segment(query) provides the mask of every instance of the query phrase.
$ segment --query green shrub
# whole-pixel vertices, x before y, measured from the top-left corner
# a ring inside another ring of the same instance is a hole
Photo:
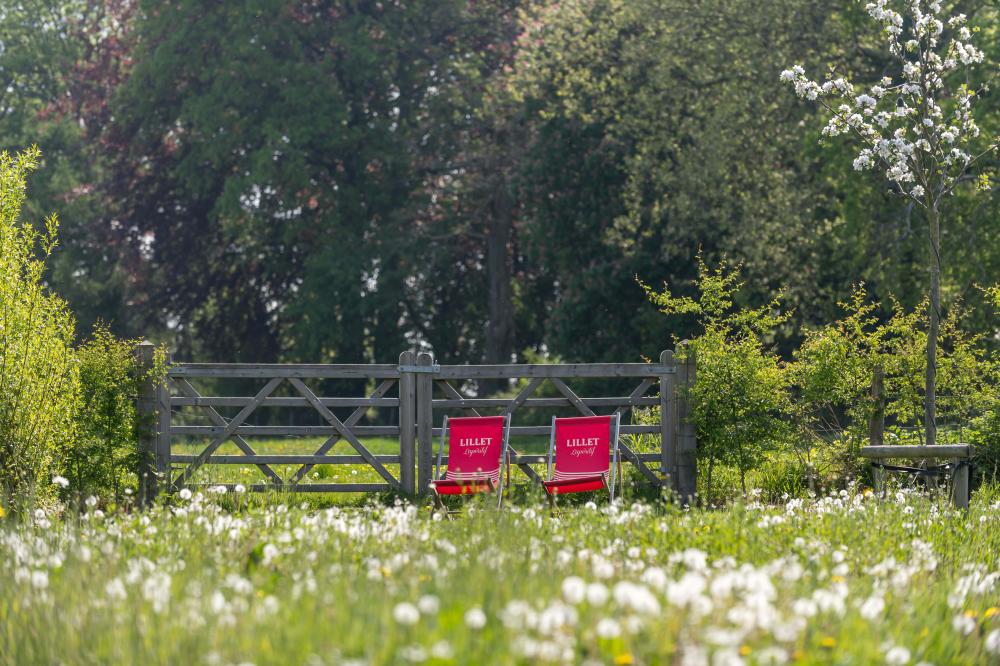
[[[53,217],[46,219],[44,233],[19,220],[25,196],[27,176],[36,166],[40,151],[33,148],[15,156],[0,152],[0,503],[20,512],[36,503],[44,503],[54,498],[52,479],[61,446],[75,438],[73,417],[78,393],[78,378],[73,353],[74,320],[64,301],[46,289],[43,280],[45,262],[56,242],[57,219]]]
[[[972,447],[973,467],[975,476],[974,481],[977,486],[986,483],[997,484],[1000,480],[1000,398],[986,412],[973,420],[969,435],[969,442]]]
[[[818,463],[827,465],[825,473],[844,478],[856,478],[863,472],[857,450],[868,442],[869,421],[877,407],[870,390],[877,370],[883,371],[885,430],[886,443],[922,443],[922,431],[926,332],[925,303],[908,313],[894,300],[887,319],[878,318],[878,304],[871,301],[863,286],[858,286],[849,302],[840,304],[846,316],[819,329],[807,332],[790,365],[791,380],[795,390],[796,422],[800,429],[801,448],[811,458],[814,451],[823,450]],[[962,426],[986,408],[995,389],[994,364],[986,355],[980,336],[966,334],[961,325],[964,312],[957,303],[942,321],[938,354],[938,417],[941,443],[960,440],[965,435]]]
[[[786,368],[778,356],[768,349],[763,340],[788,318],[780,312],[778,299],[758,308],[741,308],[735,304],[735,297],[742,287],[738,280],[738,270],[731,270],[725,262],[713,271],[699,258],[698,299],[675,296],[667,289],[660,293],[646,287],[649,297],[666,314],[696,314],[703,332],[679,350],[679,356],[695,353],[697,361],[697,380],[688,395],[698,434],[698,455],[707,461],[706,492],[711,498],[713,474],[717,462],[734,467],[738,470],[741,492],[747,494],[746,475],[763,461],[768,453],[789,440],[788,418],[791,408]]]
[[[139,341],[119,339],[113,336],[106,325],[99,323],[88,340],[77,348],[80,388],[76,417],[76,435],[63,452],[63,472],[70,482],[69,492],[78,498],[92,494],[106,501],[119,501],[137,488],[139,459],[137,443],[141,429],[150,425],[139,422],[135,402],[142,383],[148,379],[137,366],[134,350]],[[151,373],[158,374],[162,371],[163,357],[161,352]]]

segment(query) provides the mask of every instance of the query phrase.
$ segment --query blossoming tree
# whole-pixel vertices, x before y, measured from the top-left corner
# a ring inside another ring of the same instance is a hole
[[[968,86],[968,71],[985,57],[972,43],[973,34],[963,13],[947,16],[940,0],[876,0],[866,4],[866,12],[881,24],[895,72],[865,89],[842,77],[829,77],[822,83],[809,79],[800,64],[782,72],[781,79],[792,85],[800,98],[817,102],[831,114],[822,134],[827,137],[848,135],[861,145],[853,166],[857,170],[882,169],[894,194],[908,200],[924,210],[928,226],[930,278],[924,414],[926,445],[936,443],[936,353],[941,314],[940,280],[941,270],[940,234],[943,204],[957,186],[973,179],[972,168],[980,158],[999,147],[1000,141],[983,139],[973,116],[973,104],[982,91]]]

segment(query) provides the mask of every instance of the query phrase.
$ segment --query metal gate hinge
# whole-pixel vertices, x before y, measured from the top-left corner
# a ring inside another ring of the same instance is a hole
[[[438,374],[442,371],[440,365],[435,364],[430,366],[401,365],[397,368],[399,372],[419,373],[428,374]]]

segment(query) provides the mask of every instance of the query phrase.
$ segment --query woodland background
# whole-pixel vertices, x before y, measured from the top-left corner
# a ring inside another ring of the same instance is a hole
[[[852,171],[853,149],[837,141],[817,144],[825,118],[779,82],[779,73],[794,62],[819,75],[828,64],[859,83],[872,83],[889,67],[876,27],[858,3],[811,0],[754,0],[382,1],[17,0],[0,6],[0,148],[13,151],[38,143],[45,163],[31,178],[25,219],[39,220],[54,210],[61,218],[60,243],[49,263],[48,283],[72,306],[83,333],[102,320],[118,335],[166,343],[177,359],[219,361],[394,362],[403,348],[430,348],[441,362],[501,362],[547,355],[570,361],[637,360],[695,332],[690,318],[661,315],[637,280],[693,295],[699,250],[707,263],[742,262],[744,308],[767,304],[780,290],[792,312],[771,341],[787,357],[811,326],[834,320],[860,281],[876,301],[914,309],[926,292],[926,227],[919,212],[888,195],[879,173]],[[995,184],[984,194],[964,187],[951,202],[943,239],[945,304],[969,304],[966,327],[991,339],[996,332],[976,286],[993,284],[1000,273],[999,195]],[[989,63],[1000,62],[997,4],[988,0],[961,2]],[[985,136],[1000,133],[1000,97],[990,91],[977,115]]]

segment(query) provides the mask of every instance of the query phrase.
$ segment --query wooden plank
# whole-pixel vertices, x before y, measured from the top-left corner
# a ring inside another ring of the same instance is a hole
[[[683,502],[693,503],[697,492],[697,429],[687,395],[696,383],[696,358],[694,349],[688,343],[683,342],[686,351],[683,362],[677,366],[677,385],[682,392],[677,401],[678,434],[677,439],[677,492]]]
[[[416,479],[416,380],[414,373],[404,372],[399,375],[399,433],[401,462],[400,463],[400,483],[402,492],[412,497],[416,495],[417,486]],[[411,366],[415,364],[416,356],[414,352],[407,351],[401,353],[399,359],[399,366]]]
[[[416,374],[416,386],[417,454],[417,494],[422,496],[429,492],[429,484],[433,477],[433,442],[431,432],[433,425],[433,375],[425,372]],[[418,353],[416,364],[418,368],[429,368],[434,365],[432,355],[425,352]]]
[[[311,437],[336,435],[338,431],[333,426],[258,426],[240,425],[234,432],[242,436],[271,437],[286,436]],[[203,426],[171,425],[170,433],[176,436],[199,437],[214,437],[224,432],[224,428],[217,426]],[[359,437],[396,437],[400,435],[400,426],[357,426],[350,429]],[[540,435],[549,435],[550,426],[512,426],[509,433],[513,436]],[[621,434],[657,434],[660,430],[660,425],[622,425]],[[437,437],[440,433],[440,428],[432,428],[432,436]]]
[[[632,391],[628,397],[628,402],[617,407],[612,414],[621,414],[630,409],[634,406],[635,401],[642,397],[654,383],[654,380],[650,378],[644,378],[636,388]],[[659,400],[656,398],[649,398],[651,404],[656,404]],[[588,400],[580,398],[586,405]]]
[[[676,374],[665,374],[660,376],[660,393],[659,397],[660,415],[661,457],[660,463],[662,472],[666,477],[668,485],[676,490],[676,443],[674,437],[676,423],[674,419],[675,406],[674,397],[676,382]],[[674,356],[672,350],[663,350],[660,356],[660,364],[664,366],[674,366]]]
[[[447,381],[439,380],[435,378],[437,385],[441,388],[444,393],[454,400],[467,400],[464,396]],[[481,416],[481,414],[474,408],[469,408],[475,416]]]
[[[214,454],[207,459],[206,464],[238,465],[272,464],[307,465],[313,466],[323,464],[339,465],[346,464],[367,464],[365,458],[359,455],[288,454],[264,454],[242,455]],[[196,455],[174,454],[170,456],[171,463],[188,463],[193,462],[197,459]],[[382,463],[397,464],[401,461],[399,455],[375,455],[376,460]]]
[[[146,340],[137,345],[133,352],[136,373],[141,380],[135,405],[140,424],[137,445],[139,457],[139,501],[144,506],[151,505],[159,491],[157,474],[158,466],[157,454],[159,437],[158,400],[158,388],[149,373],[154,364],[155,346]]]
[[[545,464],[547,461],[547,454],[521,454],[516,456],[511,455],[511,464]],[[635,458],[642,462],[657,462],[660,458],[659,453],[635,453]],[[446,465],[448,461],[448,455],[442,457],[442,464]],[[609,463],[613,460],[613,456],[609,456]]]
[[[544,378],[534,378],[511,400],[509,400],[502,413],[505,416],[512,415],[514,411],[522,406],[537,389],[539,385],[545,381]]]
[[[508,406],[512,400],[508,398],[462,398],[458,399],[433,399],[433,405],[435,409],[447,409],[464,408],[468,409],[491,408],[502,408]],[[659,404],[659,399],[655,397],[640,397],[633,399],[626,396],[621,397],[579,398],[587,407],[616,407],[653,406]],[[551,408],[572,406],[571,402],[565,397],[554,397],[550,398],[528,398],[519,406],[525,408]]]
[[[300,483],[279,485],[271,484],[251,484],[243,486],[247,492],[285,492],[296,493],[315,492],[319,493],[354,492],[368,493],[373,492],[390,492],[394,487],[386,483]],[[188,487],[203,489],[219,486],[225,486],[229,492],[235,491],[236,484],[191,483]]]
[[[157,482],[169,482],[171,471],[169,460],[171,442],[170,429],[172,417],[172,411],[170,403],[171,393],[169,386],[170,380],[164,377],[156,386],[156,438],[155,453]],[[164,361],[168,366],[171,360],[171,352],[165,352]]]
[[[268,437],[287,436],[297,436],[308,437],[334,435],[340,433],[336,428],[328,425],[306,426],[263,426],[241,425],[235,429],[234,433],[246,436]],[[224,432],[225,428],[215,426],[171,425],[170,434],[180,436],[205,437],[214,437]],[[350,428],[356,435],[366,437],[391,437],[398,436],[400,431],[399,426],[358,426]]]
[[[663,480],[658,477],[655,473],[646,466],[644,461],[629,447],[625,444],[619,441],[619,449],[622,455],[627,461],[631,462],[648,481],[653,485],[658,487],[663,485]]]
[[[539,385],[545,381],[545,378],[535,378],[531,379],[528,383],[503,410],[503,415],[508,416],[512,419],[513,412],[521,406],[537,389]],[[513,463],[526,475],[533,481],[537,483],[542,483],[541,477],[528,465],[524,463]],[[512,428],[508,422],[507,426],[508,438],[507,448],[509,457],[518,458],[519,453],[514,447],[510,445],[509,438],[512,434]]]
[[[953,459],[952,463],[956,465],[953,478],[952,493],[952,500],[955,507],[961,509],[968,509],[970,501],[970,468],[967,460]]]
[[[383,397],[396,382],[392,379],[386,379],[379,384],[369,397],[375,399]],[[362,406],[356,409],[344,422],[347,427],[352,428],[357,432],[355,425],[364,415],[367,410]],[[340,439],[339,434],[332,434],[315,452],[316,456],[324,454],[332,448]],[[312,465],[307,464],[302,467],[291,477],[290,482],[297,483],[312,470]]]
[[[862,447],[859,455],[864,458],[911,458],[915,459],[936,458],[951,458],[968,459],[970,455],[970,445],[935,445],[931,446],[921,445],[896,445],[868,446]]]
[[[314,393],[298,378],[290,378],[289,380],[298,391],[311,402],[320,415],[332,425],[379,474],[389,483],[395,487],[399,486],[399,481],[394,477],[388,471],[357,438],[348,427],[327,408],[320,403]]]
[[[199,395],[196,389],[184,378],[176,378],[172,380],[186,396],[197,398]],[[252,447],[241,437],[236,433],[232,437],[237,446],[246,455],[252,456],[257,454]],[[223,417],[213,408],[209,407],[204,408],[210,419],[214,423],[218,426],[228,426],[228,421]],[[258,464],[257,467],[275,483],[282,483],[283,481],[280,476],[265,464]]]
[[[248,416],[252,413],[259,403],[271,393],[283,380],[279,378],[272,378],[266,384],[256,395],[253,402],[245,407],[230,421],[219,435],[198,455],[197,459],[188,466],[174,480],[170,486],[174,489],[178,489],[204,462],[221,444],[232,436]],[[170,432],[174,432],[175,428],[171,427]]]
[[[581,413],[585,416],[594,416],[595,412],[582,402],[582,400],[559,378],[552,377],[549,380]]]
[[[525,436],[548,435],[550,432],[550,426],[510,426],[510,436]],[[620,434],[657,434],[660,430],[660,425],[622,425],[620,429]],[[434,428],[431,434],[435,437],[440,437],[441,428]]]
[[[177,407],[244,407],[252,401],[253,397],[203,396],[194,397],[186,396],[172,396],[171,405]],[[398,407],[398,398],[342,398],[320,397],[320,401],[324,406],[332,408],[363,407]],[[303,397],[269,397],[262,402],[260,407],[311,407],[310,403]]]
[[[564,378],[587,377],[658,377],[663,374],[675,372],[675,369],[651,363],[594,363],[590,364],[515,364],[493,365],[441,365],[441,372],[436,376],[440,379],[474,379],[550,377]]]
[[[397,365],[383,364],[242,364],[220,363],[181,363],[171,367],[168,374],[172,377],[255,378],[288,378],[375,379],[398,378],[399,373]]]

